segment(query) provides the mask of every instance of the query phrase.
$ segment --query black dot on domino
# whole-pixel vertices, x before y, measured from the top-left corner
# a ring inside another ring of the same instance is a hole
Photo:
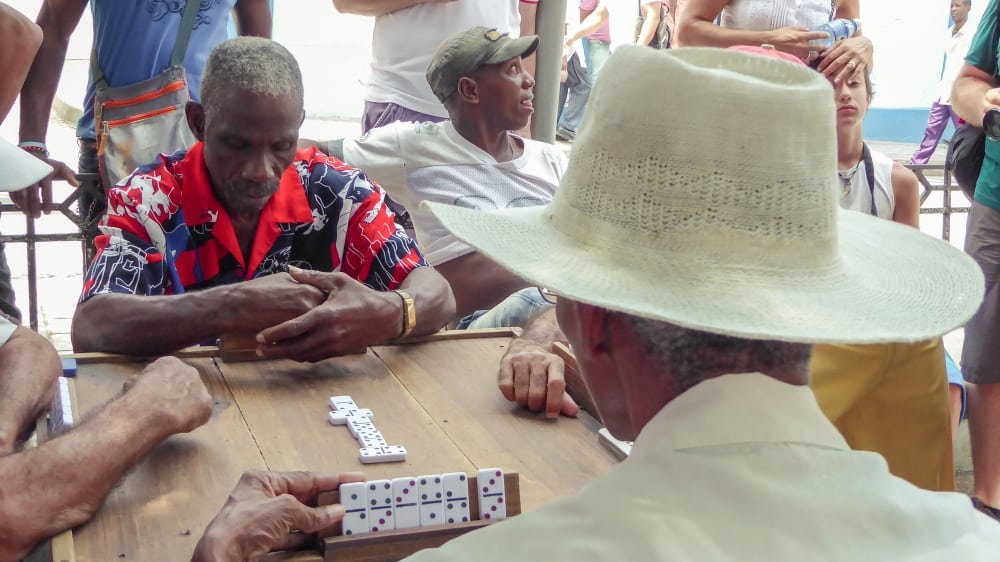
[[[453,518],[449,518],[448,521],[449,524],[451,524],[455,522]]]
[[[431,513],[430,515],[430,519],[435,519],[436,517],[436,513]]]
[[[469,518],[464,516],[463,515],[462,521],[465,522],[469,521]]]
[[[467,503],[466,502],[462,502],[461,505],[463,508],[467,507]]]
[[[391,488],[391,484],[389,483],[385,483],[384,486],[385,489],[389,489]]]
[[[466,479],[466,477],[463,473],[459,478],[460,481],[465,481]]]
[[[350,495],[352,500],[356,500],[358,496],[356,495],[358,494],[354,493]]]

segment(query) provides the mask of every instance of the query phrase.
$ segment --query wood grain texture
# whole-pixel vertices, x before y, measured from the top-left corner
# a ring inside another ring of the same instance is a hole
[[[100,363],[104,364],[125,363],[148,363],[157,357],[142,356],[100,352],[60,354],[64,358],[75,358],[78,365]],[[170,355],[183,359],[212,358],[217,357],[221,354],[217,346],[193,346],[176,351]]]
[[[616,460],[598,444],[595,433],[578,420],[564,417],[550,421],[540,414],[534,414],[504,399],[497,386],[499,361],[510,338],[488,338],[449,342],[435,342],[403,347],[377,347],[375,351],[432,418],[462,450],[477,468],[496,467],[520,474],[522,508],[527,511],[548,500],[570,495],[614,465]],[[462,470],[438,462],[439,469]]]
[[[183,560],[188,558],[205,527],[221,506],[244,470],[266,468],[263,460],[225,382],[212,360],[197,359],[186,361],[197,368],[216,402],[210,422],[190,434],[173,436],[157,447],[133,469],[111,494],[95,518],[73,532],[77,560],[81,562],[103,562],[122,560],[150,562]],[[123,383],[128,377],[141,371],[143,364],[81,364],[76,382],[81,412],[91,412],[119,394]]]
[[[475,468],[407,390],[375,355],[370,352],[363,355],[352,355],[309,364],[286,361],[269,361],[220,365],[267,465],[273,470],[306,470],[331,472],[362,471],[368,480],[441,472],[444,467],[449,470],[473,472]],[[334,426],[328,422],[329,396],[350,395],[359,407],[371,409],[374,415],[373,423],[391,445],[404,445],[407,450],[407,461],[364,465],[359,462],[360,445],[345,426]]]

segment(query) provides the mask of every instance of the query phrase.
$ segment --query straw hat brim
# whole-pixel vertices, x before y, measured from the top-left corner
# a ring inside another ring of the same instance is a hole
[[[674,255],[660,248],[643,248],[621,239],[620,251],[590,248],[554,227],[548,207],[519,208],[488,212],[426,202],[428,209],[455,235],[513,273],[569,299],[640,316],[663,320],[683,327],[749,339],[812,343],[871,343],[919,341],[934,338],[962,325],[978,309],[984,293],[984,277],[975,262],[949,245],[909,227],[850,211],[839,210],[839,260],[827,268],[755,268],[714,262],[710,259],[692,262],[691,255]]]

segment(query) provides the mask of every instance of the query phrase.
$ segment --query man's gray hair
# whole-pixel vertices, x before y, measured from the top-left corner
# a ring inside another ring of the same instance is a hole
[[[764,340],[751,340],[683,328],[667,322],[627,315],[624,316],[639,338],[640,342],[655,360],[668,367],[669,371],[677,382],[679,392],[683,392],[706,379],[721,375],[754,372],[772,373],[777,372],[798,372],[807,374],[812,345]]]
[[[239,37],[221,43],[213,49],[205,65],[201,87],[201,102],[207,112],[214,112],[219,109],[229,92],[238,91],[278,98],[291,98],[303,105],[303,85],[300,69],[293,55],[283,46],[269,39],[254,37]]]

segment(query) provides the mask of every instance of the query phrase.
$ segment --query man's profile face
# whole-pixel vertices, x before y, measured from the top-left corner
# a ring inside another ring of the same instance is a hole
[[[521,57],[516,57],[502,63],[487,65],[476,72],[475,76],[481,105],[494,120],[498,127],[507,130],[519,130],[527,125],[533,112],[532,100],[533,96],[532,90],[535,83],[530,73],[522,67]]]
[[[950,9],[952,18],[955,22],[958,22],[966,20],[971,7],[970,3],[965,0],[952,0]]]
[[[215,111],[206,111],[204,130],[204,155],[214,193],[230,214],[260,212],[277,190],[281,176],[293,160],[296,150],[299,128],[303,119],[302,101],[253,94],[245,91],[235,91],[227,96]]]

